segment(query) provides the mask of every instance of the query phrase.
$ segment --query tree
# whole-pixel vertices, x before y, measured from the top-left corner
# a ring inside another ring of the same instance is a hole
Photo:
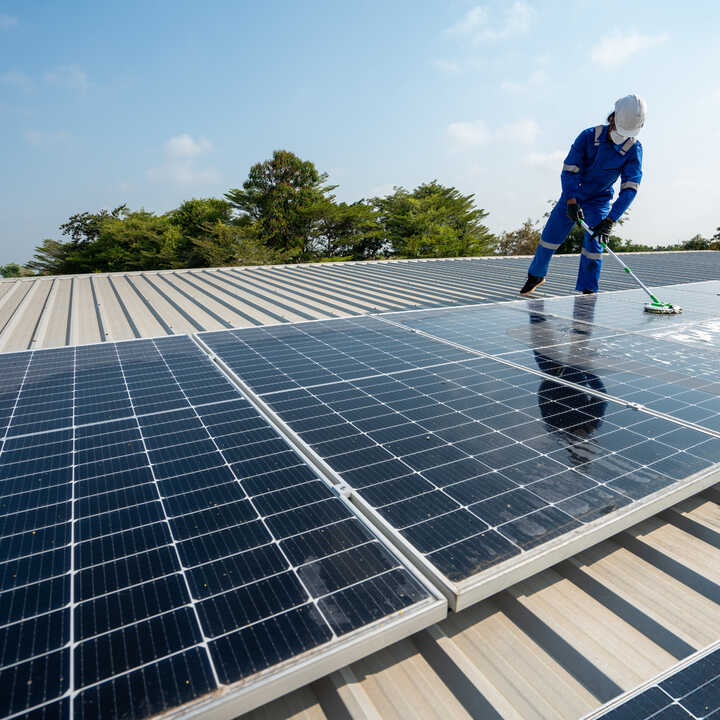
[[[541,231],[538,227],[538,221],[533,222],[529,217],[519,229],[511,232],[503,232],[496,241],[495,252],[498,255],[531,255],[535,253],[541,235]]]
[[[69,274],[170,268],[174,266],[174,255],[180,239],[180,231],[169,223],[169,219],[144,210],[131,212],[124,205],[112,212],[102,211],[96,214],[84,213],[73,216],[60,228],[63,234],[71,236],[71,240],[65,243],[47,238],[36,250],[33,260],[26,266],[43,274]]]
[[[108,218],[118,218],[127,212],[127,205],[123,204],[110,211],[102,209],[98,213],[92,214],[88,212],[78,213],[71,215],[68,221],[60,226],[61,233],[66,236],[70,237],[72,243],[76,245],[86,244],[94,241],[98,239],[101,226],[104,220]]]
[[[312,162],[302,160],[291,152],[283,150],[273,151],[273,158],[253,165],[242,189],[232,189],[224,195],[238,213],[237,223],[242,227],[252,226],[254,237],[259,239],[273,251],[281,253],[290,260],[303,260],[308,258],[320,241],[319,221],[327,211],[334,198],[331,193],[336,186],[323,185],[328,177],[326,173],[319,173]]]
[[[245,228],[226,224],[218,220],[214,226],[208,226],[205,235],[193,239],[194,251],[201,259],[199,266],[210,267],[215,267],[237,265],[247,265],[270,264],[284,262],[283,255],[269,248]]]
[[[33,257],[26,265],[30,270],[42,275],[63,274],[71,273],[66,262],[67,256],[70,250],[70,244],[60,242],[46,237],[40,245],[36,247]]]
[[[230,224],[232,220],[232,206],[228,201],[215,198],[203,198],[185,201],[176,209],[171,211],[167,214],[170,225],[177,228],[180,235],[175,251],[173,261],[174,266],[187,268],[207,266],[206,262],[207,254],[198,250],[201,244],[204,248],[212,237],[216,237],[217,224]]]
[[[714,250],[720,250],[720,227],[718,227],[715,233],[712,238],[712,242],[709,249]]]
[[[393,194],[380,198],[374,198],[372,202],[379,214],[381,223],[385,231],[385,238],[393,254],[405,257],[452,257],[487,254],[495,238],[481,221],[489,214],[485,210],[475,207],[473,194],[463,196],[455,187],[445,187],[434,180],[419,186],[411,193],[401,187],[396,187]]]
[[[384,240],[383,229],[379,222],[378,214],[374,208],[363,201],[350,204],[342,202],[338,204],[329,203],[319,222],[318,230],[321,238],[321,245],[316,249],[323,257],[351,257],[355,259],[375,258],[382,247]]]
[[[16,263],[10,263],[0,267],[0,277],[6,278],[10,278],[19,277],[31,274],[26,268],[22,267]]]
[[[702,235],[698,234],[694,236],[694,237],[682,244],[682,249],[687,250],[708,250],[710,246],[711,241],[702,237]]]

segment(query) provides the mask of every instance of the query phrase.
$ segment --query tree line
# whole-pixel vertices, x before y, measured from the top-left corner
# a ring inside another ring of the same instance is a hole
[[[338,202],[333,192],[339,186],[327,184],[328,175],[289,151],[274,151],[272,158],[252,166],[242,188],[231,189],[221,198],[190,199],[168,213],[158,215],[144,209],[132,210],[123,204],[111,210],[76,213],[60,226],[61,240],[45,239],[24,267],[14,263],[0,267],[0,274],[6,277],[37,274],[46,275],[337,260],[360,260],[382,258],[417,258],[533,254],[540,237],[540,224],[529,219],[517,230],[494,235],[483,222],[489,212],[476,206],[475,197],[433,181],[419,185],[412,191],[396,186],[392,193],[351,203]],[[710,241],[699,236],[671,248],[649,248],[612,236],[609,243],[614,250],[720,249],[720,230]],[[558,252],[579,252],[582,242],[582,231],[577,227]]]

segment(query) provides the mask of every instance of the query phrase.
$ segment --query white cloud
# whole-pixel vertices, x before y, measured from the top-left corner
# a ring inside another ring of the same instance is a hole
[[[525,119],[520,121],[499,127],[495,134],[496,139],[509,141],[524,144],[533,144],[540,132],[539,126],[533,119]]]
[[[476,6],[467,11],[464,17],[447,31],[452,34],[468,36],[475,35],[486,28],[489,19],[487,9],[482,6]]]
[[[490,23],[490,15],[486,6],[478,5],[470,9],[460,21],[447,30],[449,34],[466,38],[472,42],[477,44],[487,41],[496,41],[523,34],[529,30],[534,20],[535,10],[527,3],[522,0],[517,0],[507,9],[501,22],[494,26]]]
[[[518,82],[506,80],[501,82],[500,87],[502,91],[509,93],[514,93],[519,94],[529,92],[546,86],[548,78],[547,73],[541,69],[536,69],[530,74],[526,80]]]
[[[190,165],[182,163],[167,163],[157,168],[152,168],[147,171],[148,177],[151,181],[158,182],[170,182],[180,185],[202,185],[213,184],[219,182],[220,176],[217,170],[213,168],[196,168]]]
[[[455,147],[460,148],[476,147],[485,144],[491,140],[492,134],[483,122],[479,121],[464,121],[454,122],[449,125],[447,129],[447,134],[451,142]]]
[[[629,33],[624,33],[616,31],[593,46],[590,53],[592,61],[605,68],[613,68],[621,65],[637,53],[660,45],[666,41],[668,37],[666,33],[655,35],[645,35],[633,32]]]
[[[7,71],[7,72],[0,74],[0,84],[24,90],[29,90],[33,84],[31,78],[24,73],[17,71]]]
[[[212,150],[212,145],[208,139],[200,137],[196,140],[188,134],[184,133],[173,137],[168,140],[165,145],[165,150],[167,157],[176,159],[191,158]]]
[[[0,13],[0,30],[6,30],[17,25],[19,20],[16,17],[5,14]]]
[[[526,119],[501,126],[493,130],[489,129],[482,120],[454,122],[448,125],[446,132],[451,144],[455,149],[460,150],[481,146],[491,142],[502,141],[524,144],[532,144],[536,139],[540,131],[539,125],[533,119]]]
[[[532,153],[527,156],[526,161],[531,166],[548,171],[559,172],[562,166],[562,163],[566,155],[566,151],[560,150],[556,150],[548,153]]]
[[[169,182],[179,185],[208,185],[218,183],[220,179],[220,174],[214,167],[198,167],[197,158],[212,150],[212,143],[205,138],[194,138],[186,133],[172,137],[164,143],[164,153],[165,159],[162,165],[148,170],[147,175],[150,180],[156,182]]]
[[[37,147],[50,147],[59,145],[65,143],[70,139],[70,135],[65,131],[47,131],[25,130],[22,134],[26,141],[30,144]]]
[[[46,73],[44,77],[45,82],[56,87],[69,90],[84,91],[89,87],[89,82],[85,72],[75,66],[60,66]]]

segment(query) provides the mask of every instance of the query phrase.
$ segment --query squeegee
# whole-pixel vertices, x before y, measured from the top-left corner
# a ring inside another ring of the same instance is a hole
[[[603,236],[598,236],[598,239],[604,251],[608,252],[639,285],[651,299],[651,302],[645,304],[644,309],[646,312],[658,314],[678,314],[682,312],[682,307],[664,302],[658,299],[650,290],[624,262],[607,244]],[[585,222],[582,218],[578,218],[577,222],[591,237],[595,235],[592,230]]]

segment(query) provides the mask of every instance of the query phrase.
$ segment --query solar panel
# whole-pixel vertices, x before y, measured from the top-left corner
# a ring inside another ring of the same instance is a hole
[[[243,375],[257,392],[266,393],[367,376],[470,358],[472,353],[445,347],[418,335],[413,335],[369,317],[262,327],[247,330],[210,332],[200,334],[217,354],[243,370]]]
[[[661,300],[682,306],[683,314],[661,315],[644,312],[644,305],[650,300],[641,289],[636,289],[585,296],[579,295],[556,298],[522,300],[512,303],[512,307],[534,309],[541,304],[544,312],[559,317],[586,321],[596,325],[617,330],[649,333],[683,327],[695,321],[716,319],[720,314],[720,282],[704,282],[661,287],[657,292]]]
[[[588,716],[587,720],[698,720],[703,718],[714,719],[720,717],[720,642],[714,644],[687,659],[648,683]]]
[[[611,526],[608,517],[621,518],[626,526],[651,513],[660,491],[665,491],[667,505],[692,483],[712,484],[719,439],[594,395],[600,389],[592,377],[574,379],[591,393],[489,358],[458,359],[457,348],[408,331],[406,336],[423,340],[432,358],[447,350],[454,361],[410,369],[400,368],[343,381],[325,370],[321,343],[305,347],[306,361],[318,370],[305,379],[306,386],[289,389],[268,384],[254,368],[271,365],[281,376],[294,368],[295,359],[285,354],[282,339],[255,344],[245,331],[201,334],[200,338],[298,436],[299,441],[353,489],[356,502],[444,586],[454,607],[461,607],[520,579],[507,569],[521,567],[529,575],[532,557],[538,567],[561,542],[566,553],[589,545]],[[380,327],[382,320],[364,317],[362,333],[375,322]],[[374,356],[368,351],[365,363],[372,368]]]
[[[476,308],[457,308],[390,315],[391,320],[411,329],[420,330],[436,337],[572,382],[590,375],[598,379],[597,389],[627,402],[638,403],[655,412],[720,432],[720,385],[716,350],[647,336],[643,334],[611,331],[590,323],[594,316],[587,311],[595,299],[577,295],[572,301],[577,319],[562,319],[546,314],[549,302],[533,301],[527,303],[528,311],[519,305]],[[563,299],[564,306],[570,308],[569,300]],[[598,304],[606,297],[598,296]]]
[[[0,356],[0,387],[7,409],[0,462],[0,717],[149,717],[195,700],[200,708],[222,705],[221,716],[232,717],[441,618],[446,607],[362,522],[342,497],[308,465],[187,336]]]

